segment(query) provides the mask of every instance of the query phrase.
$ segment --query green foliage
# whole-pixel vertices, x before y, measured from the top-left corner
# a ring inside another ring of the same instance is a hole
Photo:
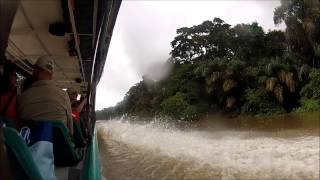
[[[298,108],[294,111],[297,112],[313,112],[320,111],[320,100],[312,99],[308,99],[302,98],[300,101],[301,105],[302,106]]]
[[[237,59],[233,59],[229,62],[228,62],[227,66],[229,67],[227,68],[233,71],[239,72],[245,68],[246,68],[247,64],[243,61]]]
[[[251,24],[240,24],[236,25],[233,29],[234,33],[234,40],[233,38],[234,46],[234,52],[236,52],[236,56],[242,59],[244,59],[248,62],[251,62],[254,58],[262,56],[264,53],[265,46],[264,39],[265,34],[262,27],[257,24],[259,23],[255,22]]]
[[[190,87],[189,87],[191,83],[193,78],[195,78],[192,72],[193,72],[195,66],[191,64],[187,64],[179,65],[181,64],[176,64],[173,69],[168,78],[164,80],[161,82],[164,87],[164,92],[166,97],[171,96],[175,94],[179,91],[186,91],[186,89],[190,89]]]
[[[283,108],[268,96],[268,92],[263,89],[247,89],[245,93],[245,103],[242,108],[242,112],[244,113],[253,114],[274,114],[283,113],[285,112]]]
[[[171,43],[172,48],[171,54],[173,58],[179,59],[181,63],[192,62],[197,58],[208,59],[218,57],[225,57],[230,56],[232,43],[228,40],[232,38],[231,25],[225,23],[221,18],[215,18],[211,21],[205,21],[201,24],[188,28],[189,27],[184,27],[177,30],[177,35]]]
[[[180,93],[175,94],[175,95],[168,98],[163,101],[160,106],[161,106],[161,112],[164,116],[165,115],[178,119],[188,120],[192,120],[198,117],[198,111],[196,106],[190,105],[187,101],[187,95],[179,92]]]
[[[311,99],[320,99],[320,69],[313,69],[310,74],[309,76],[310,80],[308,84],[305,85],[302,89],[300,93],[303,97]]]
[[[269,31],[265,36],[265,44],[266,56],[271,57],[282,57],[284,54],[286,50],[287,46],[286,42],[285,33],[281,31]]]

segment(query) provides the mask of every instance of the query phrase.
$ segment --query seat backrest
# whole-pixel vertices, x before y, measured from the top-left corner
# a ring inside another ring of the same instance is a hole
[[[87,121],[88,121],[84,116],[80,116],[80,125],[82,132],[83,135],[86,140],[88,141],[88,137],[89,139],[87,132],[86,127],[87,129]]]
[[[9,127],[5,127],[4,130],[5,143],[7,148],[9,157],[10,165],[12,172],[13,178],[17,180],[24,179],[37,180],[41,180],[44,178],[42,178],[38,169],[26,144],[24,140],[19,136],[18,132],[14,129]]]
[[[75,146],[78,148],[80,148],[85,147],[86,143],[86,139],[84,138],[82,130],[80,126],[77,122],[74,121],[73,125],[74,133],[73,137],[74,137]]]
[[[1,121],[3,121],[6,126],[6,127],[15,128],[16,128],[14,123],[13,120],[9,119],[5,117],[0,116]]]
[[[70,135],[69,131],[63,122],[59,120],[53,120],[55,121],[51,121],[54,129],[53,148],[54,151],[55,165],[64,167],[69,166],[74,166],[78,164],[81,159],[81,157],[77,152],[75,148],[75,145]]]
[[[26,126],[30,128],[31,129],[41,125],[41,123],[46,122],[46,123],[50,122],[52,124],[53,130],[53,144],[54,162],[56,166],[62,167],[73,166],[77,165],[80,160],[81,160],[81,156],[79,154],[76,150],[75,145],[71,136],[70,135],[69,131],[65,125],[61,120],[50,120],[34,121],[28,120],[30,121],[24,121],[22,122],[22,126]]]

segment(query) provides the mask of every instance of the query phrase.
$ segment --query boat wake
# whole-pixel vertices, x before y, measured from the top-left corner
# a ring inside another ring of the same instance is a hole
[[[293,137],[284,137],[260,136],[259,132],[227,131],[212,132],[188,129],[184,130],[180,130],[175,128],[168,128],[162,124],[154,123],[131,123],[127,121],[119,120],[112,120],[97,123],[100,152],[104,177],[109,180],[118,179],[125,180],[162,179],[229,179],[319,179],[319,136],[309,135],[304,135]]]

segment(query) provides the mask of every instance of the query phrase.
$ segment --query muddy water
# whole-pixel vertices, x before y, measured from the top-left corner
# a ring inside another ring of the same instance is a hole
[[[98,122],[97,126],[103,176],[109,180],[154,180],[192,179],[196,180],[217,179],[319,179],[319,137],[319,113],[311,113],[262,118],[253,118],[223,119],[214,115],[202,121],[185,126],[175,125],[154,120],[147,122],[136,121],[132,122],[128,119],[116,119]]]

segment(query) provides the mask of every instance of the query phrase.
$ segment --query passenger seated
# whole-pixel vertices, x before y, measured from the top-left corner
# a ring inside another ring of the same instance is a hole
[[[73,133],[73,121],[71,115],[71,106],[69,98],[66,92],[56,86],[53,80],[54,67],[54,63],[52,59],[48,56],[43,56],[39,58],[34,66],[33,77],[33,82],[27,90],[23,92],[20,98],[18,98],[18,115],[21,119],[26,121],[31,120],[41,121],[50,120],[61,120],[65,123],[69,130],[72,135]]]
[[[17,87],[16,78],[17,80],[16,73],[16,67],[13,63],[9,62],[6,62],[4,66],[4,70],[2,80],[1,78],[0,101],[0,116],[7,118],[12,121],[16,128],[18,128],[19,124],[17,120],[16,105],[17,92],[16,87]]]
[[[78,94],[79,94],[77,90],[73,88],[69,88],[67,91],[70,99],[72,111],[72,117],[77,121],[75,122],[80,123],[80,113],[81,113],[83,108],[87,101],[87,98],[85,97],[80,99],[80,101],[77,100]]]

